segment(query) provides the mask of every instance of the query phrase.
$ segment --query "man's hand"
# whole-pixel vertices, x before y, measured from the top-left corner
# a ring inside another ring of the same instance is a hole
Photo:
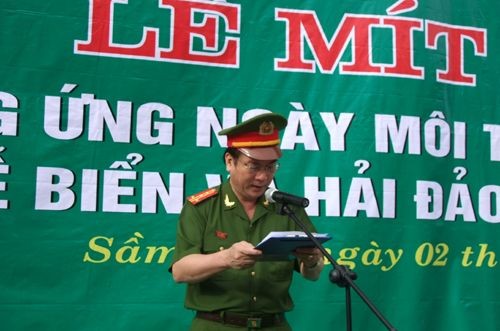
[[[257,259],[263,253],[259,250],[255,249],[253,245],[248,242],[244,241],[240,241],[232,245],[229,249],[222,251],[226,263],[229,268],[237,269],[241,269],[248,268],[254,265]]]
[[[323,256],[321,252],[318,248],[297,248],[294,253],[294,254],[299,260],[299,262],[304,263],[304,267],[312,268],[319,264],[323,259]]]
[[[321,252],[318,248],[297,248],[294,253],[298,260],[300,265],[300,271],[304,278],[311,280],[317,280],[323,268],[324,264],[324,260],[323,256]]]

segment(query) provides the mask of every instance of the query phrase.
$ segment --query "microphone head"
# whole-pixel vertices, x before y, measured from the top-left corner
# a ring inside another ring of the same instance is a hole
[[[265,191],[264,197],[270,202],[273,203],[277,202],[272,198],[273,193],[277,191],[277,189],[270,187]]]

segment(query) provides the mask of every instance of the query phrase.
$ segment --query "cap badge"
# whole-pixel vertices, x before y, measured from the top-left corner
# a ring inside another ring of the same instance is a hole
[[[274,130],[274,126],[273,122],[269,121],[265,121],[261,123],[259,127],[259,134],[262,135],[269,135],[273,134]]]

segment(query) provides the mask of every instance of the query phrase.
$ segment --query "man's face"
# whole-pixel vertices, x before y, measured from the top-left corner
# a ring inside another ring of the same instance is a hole
[[[236,159],[228,153],[225,157],[226,163],[226,167],[230,174],[230,182],[234,192],[242,202],[246,201],[251,202],[255,202],[259,197],[263,195],[273,178],[276,170],[277,164],[276,160],[270,161],[261,161],[250,158],[242,154]]]

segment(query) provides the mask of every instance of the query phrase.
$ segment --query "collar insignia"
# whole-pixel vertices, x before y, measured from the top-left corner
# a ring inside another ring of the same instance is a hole
[[[234,201],[230,201],[229,198],[229,197],[226,193],[224,203],[226,207],[233,207],[235,203]]]

